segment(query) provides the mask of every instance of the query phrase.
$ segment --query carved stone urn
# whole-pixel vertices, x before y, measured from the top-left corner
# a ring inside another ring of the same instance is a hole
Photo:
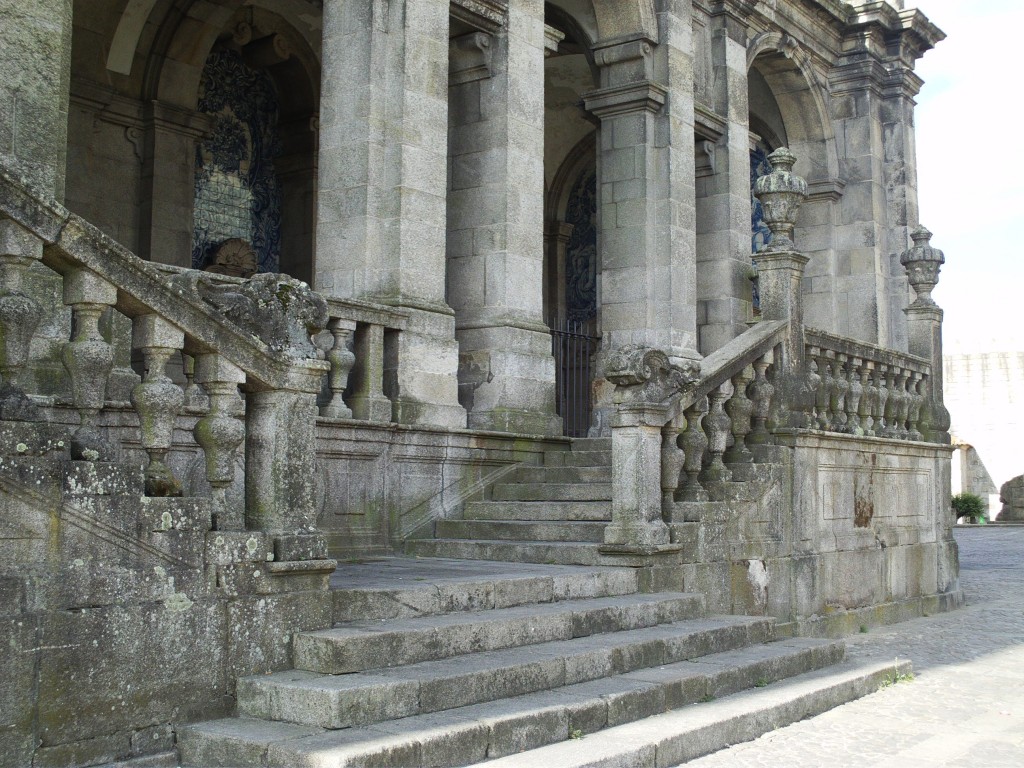
[[[762,252],[766,253],[792,250],[796,248],[792,238],[799,208],[807,194],[807,182],[792,172],[797,157],[784,146],[772,152],[767,158],[772,167],[772,172],[757,179],[755,183],[754,192],[762,204],[763,220],[772,233],[771,240]]]
[[[900,261],[907,271],[908,279],[916,294],[916,299],[912,307],[935,306],[931,293],[939,281],[939,273],[944,260],[944,253],[930,245],[931,232],[921,225],[909,233],[915,245],[901,254]]]

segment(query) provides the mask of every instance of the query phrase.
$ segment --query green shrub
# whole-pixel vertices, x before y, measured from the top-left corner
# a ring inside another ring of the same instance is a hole
[[[963,518],[967,518],[973,523],[979,523],[985,516],[987,506],[985,500],[978,495],[968,492],[964,492],[951,497],[952,505],[956,519]]]

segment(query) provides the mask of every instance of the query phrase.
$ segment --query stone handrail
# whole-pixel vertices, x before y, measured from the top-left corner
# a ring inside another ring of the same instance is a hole
[[[804,426],[840,433],[920,441],[926,439],[928,411],[926,403],[930,385],[931,363],[926,359],[809,328],[805,330],[805,357],[808,397],[806,413],[810,417]]]
[[[149,454],[145,486],[148,495],[179,495],[181,486],[164,462],[187,393],[167,375],[167,362],[178,353],[193,358],[188,384],[201,386],[209,406],[194,427],[194,438],[205,454],[207,478],[212,488],[213,529],[220,532],[242,531],[265,538],[273,553],[270,573],[307,573],[332,569],[324,538],[316,533],[315,472],[316,400],[328,367],[312,339],[328,322],[327,302],[302,283],[280,275],[262,275],[230,285],[189,269],[171,276],[141,259],[59,204],[35,193],[0,168],[0,373],[3,377],[0,405],[5,419],[40,420],[34,400],[19,389],[19,374],[30,362],[30,345],[40,320],[57,308],[41,306],[26,289],[29,275],[40,263],[61,277],[64,304],[72,310],[72,337],[60,350],[80,424],[71,441],[72,459],[104,460],[116,454],[96,425],[104,404],[115,353],[100,329],[100,317],[112,310],[132,320],[132,344],[142,359],[145,373],[130,395],[139,417],[142,448]],[[236,456],[242,454],[245,462],[245,509],[232,509],[226,491],[234,480]]]

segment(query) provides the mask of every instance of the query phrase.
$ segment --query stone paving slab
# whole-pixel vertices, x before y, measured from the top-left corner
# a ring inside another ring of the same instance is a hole
[[[960,546],[961,582],[968,604],[961,610],[880,628],[847,639],[847,657],[853,660],[907,658],[914,664],[915,680],[898,684],[818,716],[688,763],[693,768],[754,768],[786,766],[807,766],[893,768],[1019,768],[1024,765],[1024,528],[995,526],[957,528],[955,535]]]

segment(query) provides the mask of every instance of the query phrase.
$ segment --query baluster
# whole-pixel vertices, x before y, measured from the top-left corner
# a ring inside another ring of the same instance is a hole
[[[816,390],[815,402],[817,425],[819,430],[826,431],[831,428],[832,418],[830,409],[831,395],[834,383],[831,373],[832,362],[825,350],[820,350],[817,359],[820,382]]]
[[[909,413],[911,395],[908,389],[908,384],[910,379],[911,373],[910,369],[903,368],[896,386],[896,390],[899,396],[896,406],[896,437],[900,439],[907,439],[909,432],[907,425],[907,420]]]
[[[830,407],[832,415],[832,430],[841,433],[847,432],[847,417],[845,405],[845,401],[849,388],[846,370],[848,357],[842,353],[836,355],[833,369],[834,373],[830,398]]]
[[[144,363],[144,377],[132,390],[129,398],[139,417],[142,447],[147,451],[149,462],[145,472],[145,489],[148,496],[180,496],[182,492],[181,484],[166,465],[165,458],[171,447],[175,422],[185,400],[185,393],[166,373],[166,365],[173,354],[181,350],[184,344],[184,332],[157,315],[145,315],[134,318],[132,337],[133,347],[142,351]]]
[[[680,486],[681,474],[685,460],[685,452],[680,445],[680,438],[686,424],[685,416],[681,414],[676,418],[672,420],[662,428],[661,463],[661,479],[663,515],[666,520],[671,520],[674,507],[675,497]]]
[[[727,381],[714,390],[709,395],[709,411],[705,421],[708,440],[709,463],[704,472],[704,481],[717,483],[731,481],[733,475],[723,462],[723,457],[731,430],[731,421],[724,408],[725,401],[731,396],[731,383]]]
[[[218,354],[203,354],[196,357],[196,378],[208,395],[210,403],[209,412],[195,424],[193,432],[196,442],[204,449],[206,462],[206,475],[212,489],[213,526],[215,530],[245,530],[244,510],[228,508],[227,490],[234,480],[236,452],[245,436],[245,429],[242,421],[244,406],[237,387],[246,380],[244,372]]]
[[[703,458],[708,446],[708,439],[704,430],[703,421],[708,411],[708,397],[701,397],[685,411],[686,427],[680,439],[685,456],[683,469],[686,475],[685,485],[682,489],[679,500],[690,502],[698,502],[707,501],[709,497],[699,477],[703,466]]]
[[[863,430],[863,434],[867,436],[874,436],[873,402],[877,397],[877,389],[872,382],[872,375],[875,364],[871,361],[865,360],[860,371],[862,391],[862,395],[858,409],[858,413]]]
[[[181,352],[183,374],[186,380],[186,385],[184,389],[185,407],[201,411],[207,411],[210,406],[209,398],[204,391],[195,381],[195,357]]]
[[[886,381],[886,385],[887,397],[884,410],[885,426],[883,436],[889,438],[895,438],[898,434],[898,428],[896,423],[898,410],[899,396],[896,386],[896,382],[900,369],[898,366],[890,366]]]
[[[924,385],[924,377],[922,373],[914,371],[912,375],[912,379],[910,383],[910,394],[908,412],[908,440],[923,441],[923,435],[919,428],[922,408],[925,400]]]
[[[874,430],[875,435],[881,437],[885,436],[887,425],[885,414],[889,394],[889,390],[887,384],[888,366],[885,364],[879,364],[875,376],[877,391],[877,397],[874,404],[873,412],[875,425]]]
[[[348,401],[355,418],[365,420],[381,422],[390,422],[392,417],[392,403],[383,390],[383,380],[385,364],[384,355],[384,328],[378,325],[359,326],[356,331],[354,344],[356,348],[355,360],[350,375],[353,379],[353,391]]]
[[[750,433],[754,404],[747,396],[747,388],[754,378],[753,366],[748,365],[732,378],[733,395],[725,402],[725,410],[730,420],[733,444],[725,451],[724,458],[730,465],[743,465],[750,464],[753,460],[753,456],[746,444],[746,436]]]
[[[754,379],[748,387],[749,397],[753,404],[752,415],[752,431],[747,435],[746,442],[750,445],[765,445],[771,443],[771,434],[768,429],[767,425],[772,405],[772,399],[775,394],[775,387],[768,379],[766,373],[772,359],[770,353],[766,353],[753,364],[754,372]]]
[[[42,260],[43,242],[8,218],[0,221],[0,419],[30,421],[38,420],[40,416],[36,407],[16,384],[16,378],[28,359],[31,340],[43,315],[43,307],[22,289],[32,262]]]
[[[864,431],[860,419],[859,406],[863,396],[862,371],[864,361],[859,358],[852,358],[848,365],[848,389],[845,400],[847,419],[847,432],[856,435],[863,435]]]
[[[116,303],[117,293],[114,286],[88,270],[74,269],[63,277],[63,300],[73,311],[72,338],[62,349],[62,362],[70,377],[73,403],[79,413],[80,425],[71,440],[71,458],[93,461],[111,459],[112,450],[97,430],[96,419],[105,402],[108,377],[113,366],[113,349],[100,333],[99,326],[100,317],[106,308]]]
[[[803,413],[801,426],[810,429],[818,428],[817,409],[817,398],[822,386],[822,381],[819,372],[818,356],[821,352],[816,348],[812,348],[807,359],[807,369],[803,389],[797,397],[797,405]]]
[[[348,347],[349,341],[356,327],[356,322],[342,319],[332,319],[327,326],[334,338],[334,344],[325,357],[332,366],[328,375],[328,385],[331,392],[330,401],[320,408],[320,415],[329,418],[352,418],[353,411],[344,403],[343,394],[348,385],[349,374],[356,361],[355,355]]]

